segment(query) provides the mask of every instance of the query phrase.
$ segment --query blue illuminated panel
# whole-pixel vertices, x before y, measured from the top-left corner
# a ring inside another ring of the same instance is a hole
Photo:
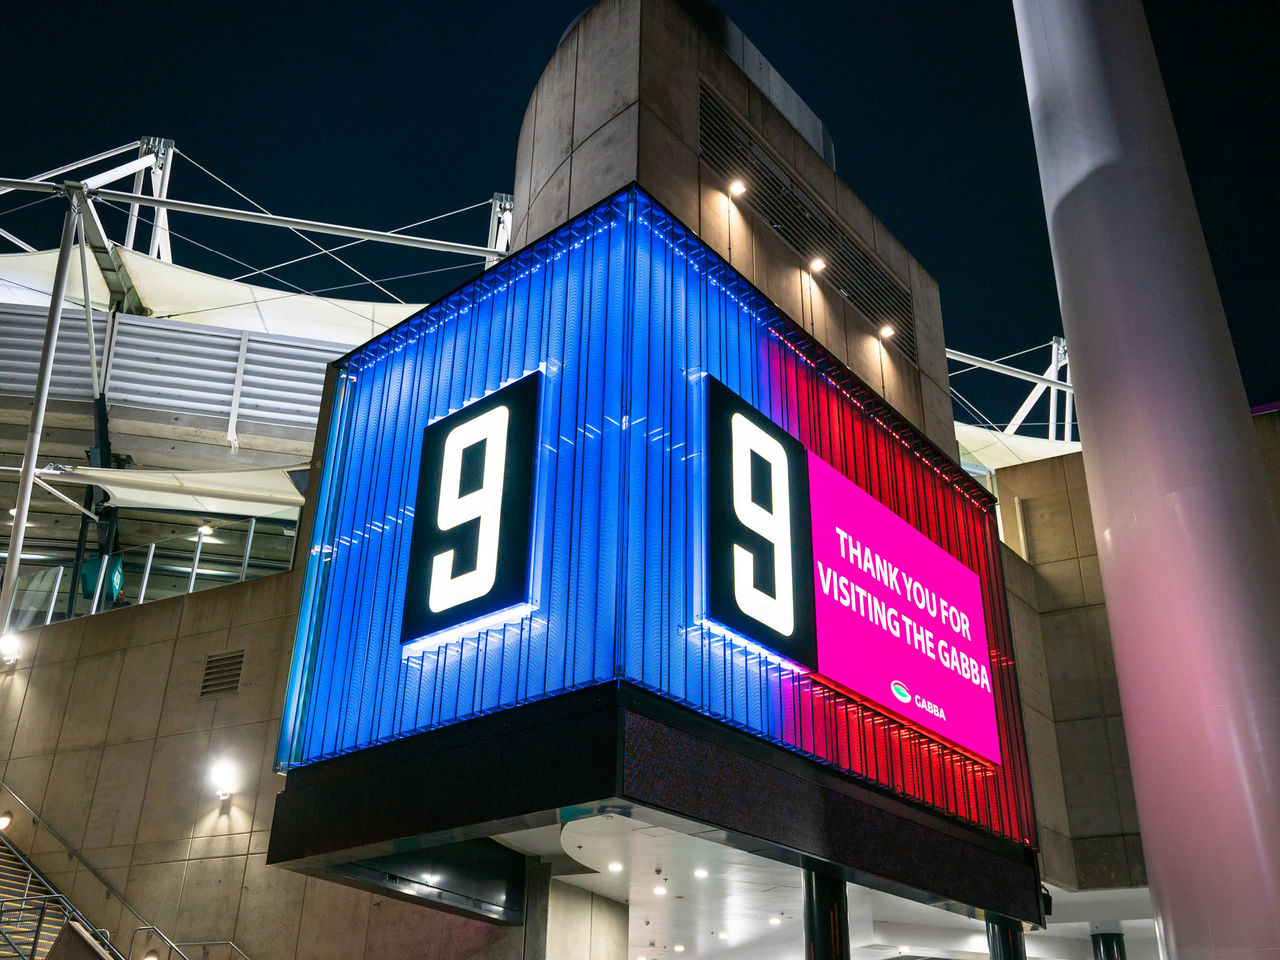
[[[596,683],[625,679],[744,730],[1023,843],[1035,836],[991,505],[956,468],[722,261],[636,187],[610,199],[339,361],[278,757],[281,767],[303,764]],[[707,606],[706,432],[709,376],[976,571],[982,579],[1005,765],[992,770],[865,702],[819,684],[801,667],[716,627]],[[405,629],[406,596],[424,588],[409,582],[424,441],[432,427],[540,370],[527,560],[527,603],[478,606],[464,622]],[[402,659],[401,641],[427,638]]]

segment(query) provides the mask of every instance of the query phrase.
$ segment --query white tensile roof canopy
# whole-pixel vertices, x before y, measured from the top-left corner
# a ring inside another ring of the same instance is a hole
[[[205,325],[356,345],[363,342],[421,309],[423,305],[326,298],[271,288],[213,276],[122,247],[117,247],[133,285],[153,316]],[[0,255],[0,300],[13,303],[48,304],[58,250]],[[89,258],[89,291],[94,308],[108,310],[110,292],[95,261]],[[67,300],[81,305],[83,284],[78,259],[73,261],[67,287]]]

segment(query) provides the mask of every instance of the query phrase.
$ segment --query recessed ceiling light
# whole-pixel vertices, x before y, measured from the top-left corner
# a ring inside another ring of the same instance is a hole
[[[719,940],[727,940],[729,935],[726,931],[722,931],[717,934]]]
[[[615,861],[608,864],[608,871],[615,873],[623,871],[623,864],[619,862]]]
[[[653,892],[655,896],[665,896],[667,892],[665,885],[658,885],[653,888]]]
[[[782,921],[780,917],[771,917],[768,922],[772,926],[776,926],[780,925]]]
[[[729,193],[733,196],[741,196],[746,190],[746,185],[742,180],[738,179],[731,182],[728,187]]]
[[[700,879],[704,879],[708,877],[708,871],[704,868],[698,868],[694,870],[694,877]]]
[[[673,948],[674,952],[680,953],[684,952],[685,948],[683,944],[675,944]]]

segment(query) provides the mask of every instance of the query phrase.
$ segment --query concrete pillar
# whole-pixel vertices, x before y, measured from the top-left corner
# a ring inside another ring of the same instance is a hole
[[[1167,960],[1275,958],[1280,949],[1280,634],[1275,601],[1280,595],[1280,540],[1238,370],[1140,0],[1013,0],[1066,337],[1071,353],[1081,436],[1146,861],[1163,953]]]
[[[842,878],[829,876],[807,869],[803,873],[803,915],[805,950],[805,960],[849,960],[850,954],[848,931],[848,908],[846,883]]]
[[[1018,922],[1001,917],[988,917],[986,925],[988,947],[990,960],[1026,960],[1025,941],[1023,928]]]

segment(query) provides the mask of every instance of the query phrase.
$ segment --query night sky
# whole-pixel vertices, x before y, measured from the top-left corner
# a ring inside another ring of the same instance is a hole
[[[47,1],[8,5],[2,24],[5,146],[0,151],[0,176],[24,177],[147,134],[174,138],[179,149],[275,213],[389,230],[511,190],[516,136],[528,97],[557,40],[584,2],[449,4],[90,4]],[[1012,10],[1005,0],[862,0],[846,3],[721,0],[721,5],[824,121],[835,139],[838,173],[940,281],[948,345],[993,358],[1045,343],[1061,329]],[[1148,15],[1251,404],[1280,400],[1274,225],[1280,222],[1277,179],[1279,6],[1272,1],[1223,3],[1147,1]],[[308,252],[303,241],[281,231],[174,215],[172,230],[258,268]],[[451,266],[456,258],[364,245],[343,254],[376,279]],[[61,213],[55,200],[0,216],[0,225],[40,247],[56,246]],[[1023,390],[969,373],[953,383],[997,423],[1009,418]],[[170,195],[231,206],[244,203],[180,158]],[[407,302],[433,299],[476,272],[466,266],[386,284]],[[336,265],[313,262],[278,274],[313,291],[356,280]],[[484,242],[488,212],[480,210],[424,228],[431,236]],[[173,240],[176,261],[230,277],[245,269],[184,239]],[[11,211],[34,196],[0,197],[0,211]],[[352,287],[333,295],[376,299],[369,287]],[[1026,360],[1042,367],[1049,359],[1043,349]]]

